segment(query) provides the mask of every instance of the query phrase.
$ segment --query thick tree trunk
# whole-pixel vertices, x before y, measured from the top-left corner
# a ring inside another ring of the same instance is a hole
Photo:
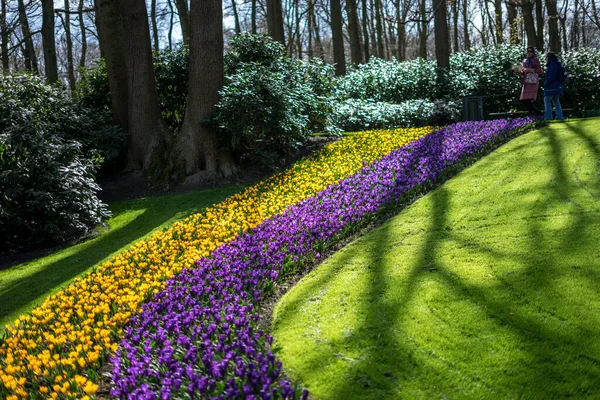
[[[495,22],[496,44],[500,44],[504,42],[503,37],[503,27],[502,22],[503,24],[502,9],[502,0],[494,0],[495,16]]]
[[[185,118],[175,146],[177,159],[176,166],[184,172],[190,182],[207,179],[213,179],[219,175],[226,176],[235,174],[235,166],[228,153],[218,153],[215,133],[212,128],[204,124],[205,119],[215,111],[215,106],[219,100],[219,91],[223,88],[224,78],[222,10],[220,0],[192,0],[191,7],[191,15],[193,20],[189,64],[189,90]]]
[[[527,37],[527,46],[533,46],[540,50],[539,46],[537,42],[537,37],[535,28],[535,24],[533,14],[533,5],[532,0],[522,0],[522,10],[524,21],[525,29]]]
[[[308,33],[307,44],[307,55],[309,60],[314,57],[313,42],[313,16],[312,9],[313,5],[311,0],[307,0],[307,29]]]
[[[0,0],[1,5],[0,24],[0,49],[1,55],[2,69],[4,74],[8,74],[10,71],[8,52],[8,44],[10,39],[6,19],[7,9],[6,4],[6,0]]]
[[[427,15],[426,4],[426,0],[420,0],[420,16],[421,20],[419,23],[420,28],[419,29],[419,57],[424,58],[422,59],[427,59],[427,46],[428,28]]]
[[[84,0],[80,0],[79,4],[78,13],[79,22],[81,35],[81,51],[80,60],[79,64],[80,68],[85,68],[86,64],[87,48],[88,48],[87,41],[87,36],[85,24],[83,11],[84,7]]]
[[[175,0],[176,7],[178,12],[183,39],[183,43],[186,45],[189,44],[191,32],[190,21],[190,17],[188,9],[187,0]]]
[[[339,77],[346,74],[346,68],[343,36],[342,23],[342,12],[340,2],[340,0],[330,0],[331,16],[331,24],[333,48],[333,55],[336,73]]]
[[[506,1],[507,14],[510,36],[509,42],[511,45],[515,45],[519,44],[519,36],[517,14],[517,10],[515,4],[510,0]]]
[[[464,49],[465,51],[469,51],[471,46],[470,42],[469,27],[468,29],[469,24],[468,5],[469,2],[467,0],[463,0],[463,27],[464,33],[463,31],[464,39]]]
[[[348,18],[348,33],[350,41],[351,56],[351,60],[352,64],[356,65],[362,63],[362,57],[360,37],[359,30],[358,15],[357,10],[356,0],[346,0],[346,10]]]
[[[548,26],[549,46],[549,50],[559,54],[561,50],[561,44],[558,26],[559,21],[559,17],[556,0],[546,0],[546,4],[548,15]]]
[[[541,53],[544,49],[544,21],[543,4],[542,0],[535,0],[536,25],[536,40],[537,50]]]
[[[275,40],[281,42],[285,47],[285,39],[282,7],[281,0],[267,0],[267,16],[268,32],[271,37]]]
[[[435,45],[436,58],[438,67],[449,67],[450,47],[449,34],[447,20],[447,5],[446,0],[433,0],[434,14],[434,23]]]
[[[362,0],[362,16],[363,34],[364,40],[363,38],[364,60],[366,64],[369,61],[370,55],[370,45],[369,41],[368,22],[367,0]]]
[[[41,0],[42,6],[42,37],[45,73],[48,82],[53,83],[58,82],[58,69],[56,52],[55,37],[54,5],[52,0]]]
[[[69,87],[72,94],[76,88],[76,83],[74,69],[73,44],[72,43],[71,28],[70,5],[70,0],[65,0],[64,3],[65,13],[63,21],[64,21],[64,25],[66,41],[67,51],[67,68]]]
[[[111,98],[113,122],[122,127],[126,132],[128,129],[128,84],[127,65],[125,55],[124,34],[119,9],[118,0],[96,0],[95,4],[96,14],[96,23],[100,45],[104,50],[104,58],[106,63],[109,86]]]
[[[25,69],[35,74],[39,73],[38,72],[38,67],[37,56],[34,47],[24,2],[23,0],[18,0],[19,21],[21,26],[21,29],[25,47],[24,56]]]
[[[141,170],[146,171],[154,177],[158,169],[163,170],[163,158],[168,144],[169,134],[166,126],[162,120],[157,91],[153,63],[147,8],[144,0],[120,0],[119,6],[124,34],[124,40],[126,52],[128,92],[128,131],[129,135],[128,148],[128,170]]]
[[[151,17],[152,27],[153,45],[154,51],[157,52],[159,51],[159,39],[157,21],[156,6],[157,8],[156,0],[152,0],[151,3]]]

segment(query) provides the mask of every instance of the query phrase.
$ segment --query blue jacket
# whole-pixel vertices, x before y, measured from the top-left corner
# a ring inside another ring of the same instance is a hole
[[[563,90],[562,83],[558,79],[558,74],[560,70],[560,64],[558,60],[554,59],[549,59],[547,65],[547,69],[545,74],[544,89],[544,96],[557,95],[563,95]]]

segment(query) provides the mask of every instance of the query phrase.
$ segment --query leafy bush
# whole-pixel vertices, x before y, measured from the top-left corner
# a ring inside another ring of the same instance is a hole
[[[575,113],[579,115],[583,115],[585,110],[596,110],[600,109],[600,92],[598,89],[600,86],[600,50],[591,48],[585,48],[568,52],[562,55],[561,60],[563,64],[569,71],[569,80],[565,86],[563,107],[570,107],[575,109]]]
[[[496,47],[492,46],[474,49],[468,52],[455,53],[450,57],[449,80],[449,91],[456,98],[461,98],[467,95],[472,94],[483,96],[485,112],[505,111],[512,108],[520,108],[519,98],[521,86],[521,79],[512,71],[511,67],[522,62],[524,55],[523,49],[518,46],[501,45]]]
[[[121,129],[111,124],[111,117],[109,112],[90,108],[69,100],[66,91],[59,87],[46,84],[42,77],[26,75],[0,76],[0,132],[29,120],[36,122],[42,122],[50,133],[65,139],[75,140],[82,144],[81,149],[86,158],[93,159],[97,162],[113,160],[123,153],[126,147],[126,137]]]
[[[188,65],[189,51],[187,47],[183,46],[173,50],[164,50],[155,54],[154,61],[154,67],[156,78],[157,90],[163,118],[167,124],[173,131],[177,131],[182,125],[187,102],[188,84]]]
[[[337,111],[337,118],[341,129],[345,131],[355,131],[369,129],[400,127],[412,127],[430,125],[443,125],[460,118],[461,106],[459,102],[444,100],[410,100],[397,104],[353,99],[349,99],[341,103]]]
[[[43,243],[56,243],[82,235],[92,229],[108,215],[106,208],[97,198],[96,193],[99,189],[94,181],[95,163],[117,157],[124,147],[125,136],[120,129],[109,124],[109,113],[90,109],[70,101],[62,88],[48,85],[39,76],[0,76],[0,240],[13,250]]]
[[[373,57],[366,63],[354,67],[344,76],[337,79],[338,90],[337,94],[341,100],[352,99],[372,100],[376,102],[399,103],[407,100],[424,99],[433,99],[438,98],[438,88],[436,82],[437,77],[435,61],[418,58],[414,60],[399,62],[395,60],[388,61]]]
[[[57,243],[77,237],[87,232],[109,216],[106,206],[97,199],[96,192],[100,189],[93,180],[94,166],[83,158],[80,144],[75,141],[62,138],[52,133],[50,125],[35,118],[28,118],[20,124],[10,126],[0,132],[0,241],[8,246],[3,249],[19,249],[38,244]]]
[[[263,35],[240,34],[231,39],[231,51],[225,56],[225,85],[221,93],[222,97],[217,105],[216,122],[223,133],[224,145],[230,146],[240,156],[265,165],[272,164],[281,155],[301,146],[307,138],[308,134],[317,130],[332,130],[330,117],[334,107],[331,97],[333,86],[333,67],[316,60],[309,64],[287,57],[284,46]]]

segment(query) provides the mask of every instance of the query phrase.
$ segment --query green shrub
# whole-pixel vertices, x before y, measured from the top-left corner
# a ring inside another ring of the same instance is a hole
[[[311,131],[333,130],[330,118],[334,107],[331,97],[333,86],[333,67],[316,60],[309,64],[287,57],[284,46],[263,35],[240,34],[231,39],[231,51],[225,56],[225,83],[217,109],[215,120],[221,130],[224,145],[230,146],[239,156],[264,165],[273,164],[278,157],[303,145]]]
[[[108,216],[107,207],[98,200],[96,193],[99,189],[94,180],[95,165],[102,161],[116,158],[124,149],[125,137],[120,129],[110,124],[110,117],[107,112],[88,108],[69,100],[65,90],[57,86],[47,85],[41,77],[22,75],[0,76],[0,242],[8,244],[3,250],[16,250],[40,244],[53,244],[78,237],[89,231]]]
[[[569,79],[565,86],[563,107],[569,107],[574,108],[575,114],[584,116],[584,110],[590,110],[589,114],[593,114],[592,110],[596,110],[600,109],[600,76],[600,50],[591,48],[585,48],[564,53],[561,57],[562,64],[569,70]]]
[[[373,57],[368,62],[352,68],[345,76],[338,78],[337,82],[338,88],[338,96],[341,100],[352,99],[372,100],[376,102],[399,103],[407,100],[424,99],[435,99],[439,97],[435,61],[419,59],[401,62],[394,60],[388,61]]]
[[[65,139],[75,140],[82,144],[81,149],[86,158],[101,162],[113,160],[120,156],[126,149],[126,136],[120,128],[111,124],[111,116],[108,111],[93,109],[70,100],[67,93],[63,88],[46,84],[42,77],[27,75],[8,75],[0,77],[0,132],[12,126],[20,124],[30,120],[43,123],[46,129],[52,134]]]
[[[182,125],[187,102],[188,84],[188,64],[189,52],[187,47],[183,46],[173,50],[164,50],[155,54],[154,61],[154,66],[156,78],[157,90],[163,118],[172,131],[176,132]]]
[[[34,117],[26,119],[3,130],[0,134],[0,242],[7,245],[2,250],[17,250],[40,244],[54,244],[81,236],[92,229],[109,215],[106,206],[98,200],[96,193],[99,189],[93,178],[94,166],[83,157],[80,144],[75,141],[62,138],[52,133],[50,125]]]
[[[345,131],[355,131],[367,129],[374,129],[400,127],[413,127],[429,125],[444,125],[460,118],[461,106],[459,102],[447,100],[410,100],[397,104],[381,102],[373,102],[366,100],[348,99],[340,104],[337,113],[340,128]]]

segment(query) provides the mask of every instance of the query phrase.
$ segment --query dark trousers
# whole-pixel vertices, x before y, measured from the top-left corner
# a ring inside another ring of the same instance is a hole
[[[528,111],[529,115],[542,115],[542,111],[538,109],[534,106],[534,101],[530,99],[528,100],[521,100],[526,110]]]

